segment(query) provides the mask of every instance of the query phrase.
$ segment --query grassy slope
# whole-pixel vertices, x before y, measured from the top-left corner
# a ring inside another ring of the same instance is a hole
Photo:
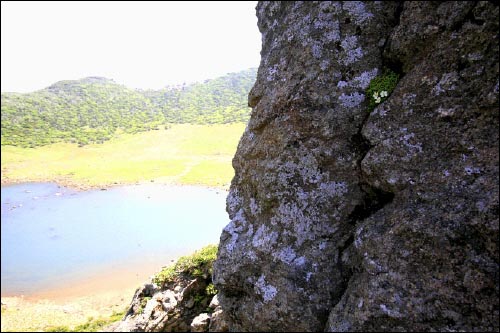
[[[25,299],[22,297],[2,297],[1,324],[1,331],[6,332],[55,331],[67,331],[70,329],[84,331],[96,331],[98,327],[94,330],[89,325],[95,326],[95,324],[102,323],[107,324],[113,320],[119,320],[123,316],[123,311],[127,309],[130,302],[134,294],[135,288],[130,288],[126,290],[116,291],[112,291],[102,294],[88,295],[88,296],[58,300],[41,299],[37,300]],[[118,313],[122,314],[121,316],[113,316]]]
[[[238,141],[246,125],[239,123],[226,125],[196,125],[184,124],[174,125],[168,130],[153,131],[131,135],[123,133],[120,137],[101,144],[94,144],[82,147],[73,144],[61,143],[35,148],[22,148],[10,146],[2,146],[1,150],[2,184],[31,181],[55,181],[62,184],[82,188],[107,186],[115,184],[140,182],[153,180],[167,183],[198,184],[210,186],[227,187],[233,175],[231,160],[236,150]]]

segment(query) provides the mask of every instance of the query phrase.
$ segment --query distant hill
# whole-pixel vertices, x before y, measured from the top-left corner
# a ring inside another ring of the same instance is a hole
[[[253,68],[200,83],[171,87],[160,90],[135,90],[116,83],[110,79],[99,77],[89,77],[78,80],[60,81],[44,89],[35,92],[23,94],[17,93],[1,93],[1,144],[28,147],[39,146],[61,141],[75,142],[81,145],[109,140],[118,130],[130,133],[168,128],[171,123],[209,124],[222,123],[245,122],[249,119],[250,109],[247,105],[247,97],[256,77],[256,69]]]

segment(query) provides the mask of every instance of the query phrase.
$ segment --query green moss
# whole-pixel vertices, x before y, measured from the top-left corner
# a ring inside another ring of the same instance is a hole
[[[379,104],[386,100],[392,92],[396,86],[398,82],[399,78],[399,74],[396,73],[389,69],[385,69],[382,74],[372,79],[367,89],[366,94],[369,99],[369,110],[370,112]],[[387,92],[387,96],[380,97],[378,101],[374,96],[374,94],[380,95],[383,91]]]
[[[216,295],[217,294],[217,290],[213,284],[211,283],[206,287],[205,291],[207,295],[212,296]]]
[[[176,278],[182,274],[192,278],[195,277],[205,276],[210,277],[212,274],[212,266],[213,262],[216,258],[218,245],[209,245],[192,254],[194,255],[181,257],[174,265],[164,269],[155,276],[153,280],[157,285],[162,286],[169,283],[175,282]]]

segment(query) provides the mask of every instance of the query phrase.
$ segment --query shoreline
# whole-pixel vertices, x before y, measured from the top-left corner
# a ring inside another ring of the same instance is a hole
[[[85,323],[91,318],[108,318],[115,313],[120,313],[127,310],[135,292],[135,287],[123,290],[78,297],[59,299],[42,298],[36,299],[29,299],[21,296],[1,297],[2,309],[1,331],[44,331],[51,327],[68,327],[72,329],[77,326]]]
[[[189,184],[178,182],[154,179],[149,181],[131,182],[118,182],[98,184],[84,184],[66,180],[67,179],[54,179],[32,180],[31,179],[23,180],[18,179],[14,180],[4,177],[2,177],[0,186],[7,186],[24,184],[35,183],[54,183],[61,187],[64,187],[79,192],[98,190],[106,190],[122,186],[154,184],[169,186],[196,186],[209,189],[228,192],[230,184],[226,186],[207,185],[202,183]]]
[[[61,287],[56,287],[28,295],[1,295],[2,311],[1,331],[26,331],[30,330],[41,331],[51,326],[67,326],[71,328],[86,322],[89,317],[98,318],[105,318],[110,316],[114,313],[122,312],[127,310],[137,289],[144,284],[149,282],[154,275],[165,266],[158,265],[158,263],[135,263],[117,268],[104,269],[84,277],[64,283]],[[169,264],[173,264],[176,260],[171,260]]]
[[[131,260],[129,264],[122,264],[118,267],[114,268],[97,269],[93,272],[77,277],[69,277],[61,282],[58,286],[47,287],[42,290],[30,293],[23,294],[17,293],[6,293],[1,295],[1,298],[10,297],[19,297],[31,301],[43,299],[58,300],[64,301],[65,300],[113,291],[118,291],[132,288],[136,288],[150,280],[152,276],[159,272],[164,265],[152,262],[148,263],[139,263]]]

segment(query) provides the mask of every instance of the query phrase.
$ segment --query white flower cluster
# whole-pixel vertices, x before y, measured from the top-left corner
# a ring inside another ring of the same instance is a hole
[[[381,103],[381,99],[388,96],[388,92],[386,91],[381,91],[380,94],[378,92],[374,92],[373,97],[374,99],[377,104]]]

